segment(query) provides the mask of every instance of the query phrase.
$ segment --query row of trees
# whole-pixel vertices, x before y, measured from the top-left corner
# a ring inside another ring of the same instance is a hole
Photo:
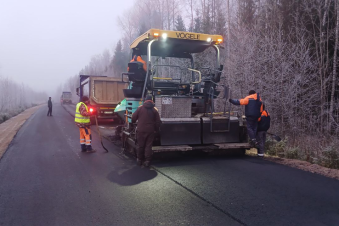
[[[122,42],[118,41],[116,48],[113,54],[107,49],[102,52],[104,53],[93,56],[88,64],[83,68],[79,72],[79,74],[68,78],[63,84],[59,85],[56,91],[54,98],[59,99],[62,92],[65,91],[69,91],[73,93],[72,97],[72,101],[74,102],[78,101],[78,97],[74,94],[77,87],[79,87],[79,76],[80,75],[98,75],[116,77],[120,77],[122,71],[126,70],[128,59],[129,59],[127,51],[123,51],[122,46]]]
[[[42,103],[47,101],[48,97],[45,92],[37,92],[25,85],[15,82],[8,78],[0,77],[0,121],[4,121],[3,118],[8,118],[17,114],[21,112],[27,108],[33,105]]]
[[[225,61],[226,68],[225,75],[226,81],[233,89],[236,96],[244,96],[246,91],[251,88],[259,90],[274,118],[274,129],[279,132],[297,138],[303,135],[326,136],[339,134],[339,88],[337,70],[339,11],[338,1],[332,0],[321,1],[317,0],[256,1],[244,0],[238,2],[238,14],[233,14],[233,21],[237,23],[230,23],[229,48],[229,56]]]
[[[273,123],[272,131],[286,135],[296,140],[302,135],[309,136],[339,136],[339,109],[338,58],[339,8],[337,0],[201,0],[197,1],[189,0],[182,1],[176,0],[137,0],[131,9],[117,19],[122,32],[121,40],[117,44],[114,52],[111,56],[108,50],[95,57],[91,61],[80,73],[91,74],[104,74],[118,77],[126,68],[127,63],[131,57],[129,47],[135,38],[151,28],[197,32],[201,33],[220,34],[225,37],[225,49],[221,52],[224,68],[222,83],[228,85],[231,89],[233,98],[245,97],[250,89],[254,89],[260,92],[267,108],[272,113]],[[197,68],[207,63],[212,59],[212,50],[195,56]]]

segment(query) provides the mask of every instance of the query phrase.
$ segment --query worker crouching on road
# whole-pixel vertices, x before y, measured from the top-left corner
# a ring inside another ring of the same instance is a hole
[[[235,105],[245,105],[245,113],[247,125],[247,131],[248,135],[250,138],[250,143],[252,147],[254,147],[258,145],[256,138],[258,124],[258,120],[260,117],[263,110],[262,101],[259,94],[252,90],[249,91],[249,96],[248,96],[243,99],[238,100],[236,99],[229,99],[230,103],[234,104]]]
[[[76,125],[79,127],[80,135],[81,152],[94,152],[96,151],[92,148],[91,142],[91,138],[92,139],[90,126],[91,126],[90,118],[91,114],[95,114],[89,111],[87,106],[89,103],[89,99],[87,96],[83,96],[80,102],[76,105],[75,120]]]
[[[155,133],[159,131],[160,126],[161,122],[160,117],[158,112],[154,107],[155,105],[153,101],[151,96],[147,96],[145,101],[143,105],[138,108],[132,115],[132,123],[136,123],[138,120],[137,129],[137,142],[138,146],[137,157],[137,164],[141,166],[149,167],[152,157],[153,153],[152,148],[153,142],[155,135]]]
[[[263,110],[261,116],[258,120],[258,126],[256,138],[258,143],[257,150],[258,148],[258,156],[263,158],[265,151],[266,134],[270,126],[270,114],[265,109],[265,104],[263,104]]]

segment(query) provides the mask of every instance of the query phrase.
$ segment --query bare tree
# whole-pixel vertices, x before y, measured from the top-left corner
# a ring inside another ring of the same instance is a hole
[[[333,65],[332,80],[332,84],[330,102],[330,110],[329,108],[330,119],[329,130],[331,130],[334,125],[335,124],[338,128],[338,125],[335,120],[334,115],[334,111],[333,113],[335,102],[335,93],[337,74],[337,69],[338,65],[337,58],[338,45],[339,27],[339,6],[338,1],[335,1],[336,17],[335,36],[335,38],[334,42],[335,42],[333,58]]]

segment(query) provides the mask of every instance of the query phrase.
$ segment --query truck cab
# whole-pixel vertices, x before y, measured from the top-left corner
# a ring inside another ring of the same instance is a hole
[[[64,91],[61,96],[60,100],[61,104],[72,104],[72,94],[73,93]]]

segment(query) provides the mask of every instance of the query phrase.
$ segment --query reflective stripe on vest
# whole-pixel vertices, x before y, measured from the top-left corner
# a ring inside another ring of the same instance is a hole
[[[75,118],[75,122],[78,123],[84,123],[82,124],[90,123],[90,117],[88,116],[82,116],[80,113],[80,107],[82,103],[85,107],[87,112],[88,112],[88,108],[87,105],[82,102],[79,102],[76,107]]]

